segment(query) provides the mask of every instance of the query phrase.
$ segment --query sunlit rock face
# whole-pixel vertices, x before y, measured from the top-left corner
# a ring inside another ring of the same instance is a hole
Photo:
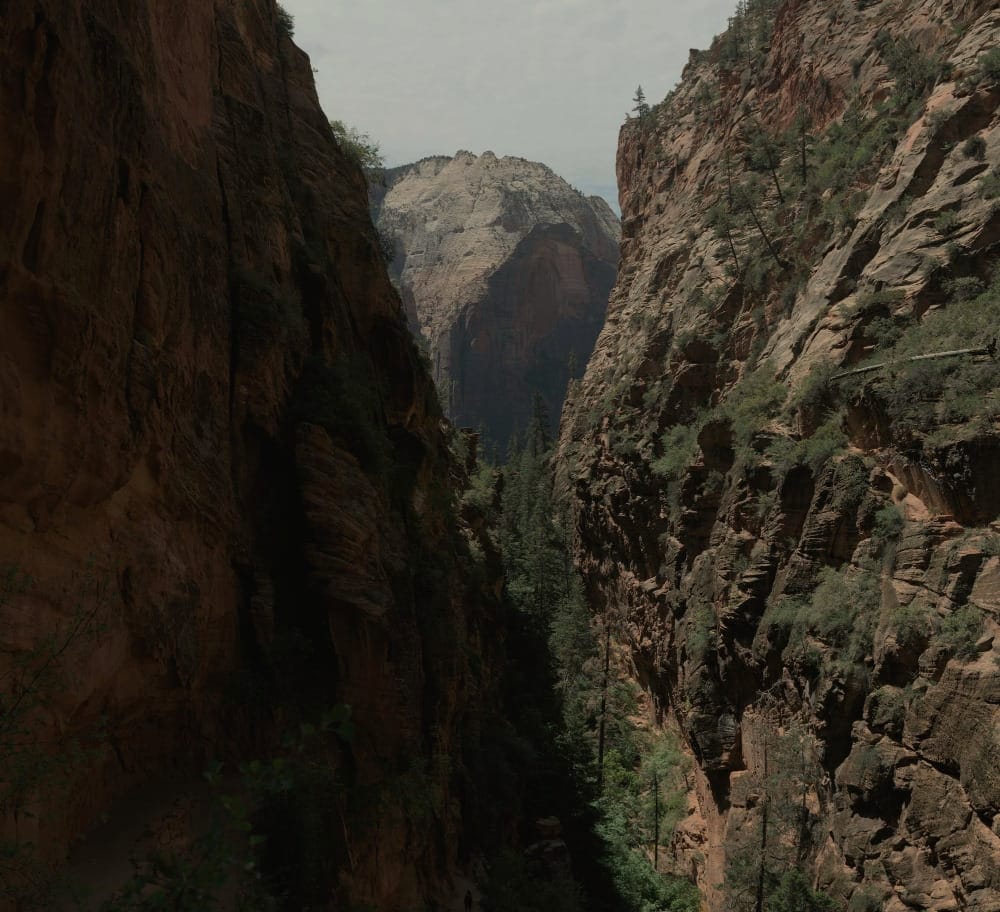
[[[533,393],[540,392],[554,420],[558,418],[573,362],[579,377],[603,323],[608,295],[614,283],[618,258],[618,221],[603,198],[583,196],[545,166],[518,158],[460,152],[454,158],[434,157],[387,172],[384,187],[374,189],[376,222],[395,254],[389,269],[401,292],[411,325],[425,343],[442,401],[451,418],[460,425],[483,426],[489,439],[503,447],[513,430],[526,427]]]
[[[638,677],[659,703],[664,723],[680,730],[697,765],[693,811],[677,830],[675,867],[697,874],[711,910],[739,909],[738,861],[765,847],[769,865],[800,865],[841,909],[1000,909],[1000,540],[998,533],[996,376],[989,354],[914,363],[903,359],[949,349],[985,348],[996,334],[996,276],[1000,239],[996,170],[1000,162],[1000,77],[983,56],[1000,43],[1000,13],[991,2],[887,4],[801,1],[772,4],[772,30],[747,28],[692,56],[679,87],[646,117],[629,121],[621,132],[618,161],[622,214],[622,262],[605,324],[583,380],[572,387],[560,430],[559,487],[575,518],[577,559],[596,605],[632,650]],[[823,379],[879,360],[893,365],[853,378]],[[763,808],[770,808],[770,836],[762,836]]]
[[[283,29],[273,0],[239,2],[42,0],[30,4],[0,2],[0,561],[0,675],[5,695],[29,692],[28,743],[53,746],[59,781],[43,778],[21,814],[0,820],[0,833],[31,843],[57,864],[70,844],[83,841],[105,888],[133,849],[114,828],[157,831],[176,809],[166,806],[215,759],[266,758],[291,725],[341,703],[351,705],[356,731],[348,752],[331,745],[325,757],[323,821],[340,835],[319,846],[315,890],[299,907],[418,908],[451,874],[461,838],[462,746],[474,743],[458,723],[490,690],[455,654],[476,655],[487,670],[497,627],[479,644],[482,602],[464,581],[449,503],[453,468],[437,400],[384,267],[361,170],[339,150],[316,95],[309,61]],[[439,803],[420,820],[408,818],[398,777],[411,769]],[[350,784],[378,798],[352,811],[342,790]],[[4,758],[10,757],[10,717],[4,715]],[[104,820],[97,843],[86,837]]]

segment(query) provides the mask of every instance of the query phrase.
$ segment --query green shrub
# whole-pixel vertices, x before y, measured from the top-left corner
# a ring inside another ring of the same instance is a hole
[[[941,213],[934,221],[935,230],[941,235],[946,237],[954,233],[960,225],[960,219],[958,213],[952,209]]]
[[[837,413],[821,425],[812,436],[805,438],[802,442],[802,462],[807,465],[816,473],[833,457],[844,450],[848,443],[848,439],[843,430],[843,413]]]
[[[899,508],[894,505],[886,505],[875,514],[872,532],[872,538],[882,547],[889,543],[897,541],[901,535],[904,525],[904,518]]]
[[[982,294],[985,289],[984,283],[977,277],[969,276],[950,279],[943,283],[943,289],[951,300],[958,302],[970,301]]]
[[[830,379],[840,368],[830,362],[823,362],[812,369],[797,391],[794,402],[799,408],[808,411],[814,411],[829,405],[831,398],[831,388]]]
[[[896,289],[886,289],[877,291],[859,294],[854,312],[861,316],[866,317],[875,313],[892,313],[905,297],[904,292]]]
[[[717,638],[715,617],[710,607],[704,605],[700,605],[688,613],[685,626],[686,634],[686,650],[688,657],[697,662],[702,661],[707,654],[715,647]]]
[[[330,126],[340,147],[369,177],[380,175],[385,166],[379,145],[369,134],[362,132],[353,126],[349,127],[339,120],[330,120]]]
[[[943,620],[937,638],[939,642],[951,649],[956,657],[969,660],[977,655],[975,646],[982,633],[983,621],[983,612],[970,604],[955,610]]]
[[[866,714],[873,728],[878,731],[884,730],[895,737],[899,737],[902,732],[906,715],[906,692],[900,688],[889,685],[884,685],[872,693],[869,698]]]
[[[813,166],[809,179],[810,187],[818,194],[831,188],[835,194],[845,192],[854,182],[857,176],[873,164],[888,144],[890,134],[878,122],[866,120],[859,104],[851,106],[840,121],[833,124],[827,131],[822,141],[815,146],[813,157]]]
[[[924,97],[938,79],[947,74],[947,64],[937,58],[924,54],[916,43],[907,36],[882,42],[881,53],[895,82],[895,91],[892,99],[893,107],[898,111],[905,110]]]
[[[856,659],[860,659],[870,649],[874,615],[880,603],[880,589],[877,575],[868,571],[852,572],[836,571],[830,568],[825,568],[820,574],[820,582],[811,598],[810,610],[805,619],[811,630],[827,643],[836,647],[851,647],[846,651]]]
[[[869,888],[863,888],[852,895],[850,902],[847,908],[847,912],[881,912],[883,905],[882,899],[878,896]]]
[[[477,470],[469,479],[469,484],[462,496],[462,505],[470,508],[475,512],[484,516],[489,516],[492,512],[492,507],[495,494],[496,472],[487,462],[482,462],[477,466]]]
[[[777,491],[769,491],[761,494],[757,499],[756,516],[762,521],[766,519],[778,504],[780,499],[779,495]]]
[[[662,436],[663,455],[652,463],[651,468],[652,472],[666,481],[668,496],[675,505],[678,501],[683,478],[699,453],[698,438],[704,422],[704,415],[697,415],[689,424],[672,426]]]
[[[980,74],[982,79],[994,82],[1000,81],[1000,47],[994,47],[979,58],[978,65]]]
[[[857,511],[869,489],[870,467],[863,457],[850,454],[838,463],[835,472],[835,488],[831,506],[839,511],[850,514]]]
[[[985,159],[987,148],[985,140],[980,136],[974,136],[967,140],[962,147],[962,152],[966,157],[981,161]]]
[[[914,600],[910,604],[898,608],[892,615],[892,625],[895,631],[897,642],[903,647],[918,645],[929,637],[933,629],[933,619],[926,606]]]
[[[981,542],[982,550],[985,556],[992,557],[1000,556],[1000,536],[993,532],[988,531],[984,533],[984,537]]]
[[[865,328],[865,335],[875,344],[876,348],[880,350],[888,348],[895,344],[903,335],[908,320],[900,320],[893,317],[875,317]]]
[[[912,362],[906,360],[913,356],[985,345],[995,335],[993,328],[1000,323],[1000,273],[998,269],[990,288],[975,297],[967,298],[975,288],[974,282],[958,282],[947,287],[955,296],[948,304],[927,314],[921,322],[906,326],[899,338],[870,360],[889,363],[889,367],[874,373],[853,386],[858,390],[862,385],[881,400],[897,434],[904,435],[923,434],[932,447],[955,439],[967,430],[974,417],[993,414],[997,409],[1000,386],[1000,362],[995,359],[974,359],[967,356]],[[846,391],[852,386],[850,380],[841,384]]]
[[[776,416],[787,397],[788,392],[785,384],[775,378],[771,365],[766,364],[740,380],[726,398],[720,412],[731,422],[735,445],[745,450],[749,448],[754,438],[772,418]]]
[[[765,912],[835,912],[836,906],[830,897],[819,891],[814,891],[805,875],[799,869],[793,869],[785,874],[774,891],[768,898],[765,904]]]
[[[861,662],[871,650],[881,596],[878,576],[870,571],[838,571],[828,567],[820,572],[818,585],[811,595],[782,599],[770,607],[766,615],[767,624],[788,630],[787,644],[783,654],[785,660],[818,673],[823,658],[807,640],[812,637],[830,648],[833,666],[845,667]]]
[[[779,438],[770,444],[767,453],[779,473],[783,475],[796,465],[807,465],[814,473],[818,473],[829,460],[844,450],[848,442],[847,437],[842,428],[843,413],[838,411],[817,428],[813,434],[798,441],[793,441],[788,438]]]
[[[984,175],[980,184],[980,195],[985,199],[995,199],[1000,196],[1000,174],[989,172]]]

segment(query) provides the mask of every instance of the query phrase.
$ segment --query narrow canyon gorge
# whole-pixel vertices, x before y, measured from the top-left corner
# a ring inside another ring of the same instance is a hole
[[[620,214],[528,159],[461,151],[371,173],[320,106],[311,59],[294,43],[294,18],[274,0],[0,2],[0,793],[0,910],[377,910],[381,912],[998,912],[1000,908],[1000,570],[1000,9],[990,0],[741,0],[708,50],[692,51],[676,89],[655,104],[639,93],[618,138]]]

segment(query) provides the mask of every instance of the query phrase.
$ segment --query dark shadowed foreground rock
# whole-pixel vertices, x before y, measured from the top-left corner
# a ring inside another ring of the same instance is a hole
[[[461,824],[462,718],[483,695],[491,649],[477,642],[485,605],[460,579],[448,451],[431,380],[423,369],[379,251],[362,174],[338,149],[317,99],[308,59],[281,28],[273,0],[134,2],[0,2],[0,561],[15,574],[0,603],[0,678],[8,685],[40,658],[57,657],[30,727],[37,737],[86,746],[64,789],[44,787],[30,797],[30,811],[5,820],[5,832],[33,842],[52,859],[115,810],[116,799],[158,778],[198,778],[209,759],[264,756],[285,725],[314,710],[350,703],[357,730],[352,745],[330,755],[329,777],[371,796],[368,807],[341,805],[337,843],[323,848],[323,864],[344,907],[411,908],[435,889],[454,867]],[[403,811],[414,788],[434,804],[423,817]],[[464,656],[484,655],[475,679]]]

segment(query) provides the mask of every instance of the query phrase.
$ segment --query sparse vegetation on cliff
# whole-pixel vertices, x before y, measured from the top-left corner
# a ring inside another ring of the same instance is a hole
[[[985,346],[994,341],[1000,321],[1000,273],[999,269],[989,288],[976,295],[982,285],[974,278],[949,284],[950,299],[946,306],[926,315],[918,322],[903,315],[897,323],[898,332],[883,339],[871,356],[870,363],[888,362],[888,368],[858,378],[846,386],[849,392],[865,391],[881,400],[891,417],[895,433],[901,436],[917,435],[929,447],[939,446],[987,428],[1000,414],[1000,366],[995,358],[966,356],[928,361],[907,362],[906,358],[937,352]]]
[[[968,886],[969,873],[990,851],[961,825],[936,818],[950,800],[993,812],[998,793],[956,718],[979,734],[997,715],[980,695],[995,647],[994,561],[979,538],[962,536],[956,525],[996,530],[995,472],[1000,380],[991,326],[1000,323],[995,275],[997,198],[992,8],[970,7],[961,22],[930,26],[932,5],[880,4],[781,4],[770,22],[755,21],[747,3],[708,53],[692,53],[682,82],[643,124],[626,124],[618,150],[626,240],[613,314],[564,428],[565,475],[589,589],[628,607],[633,655],[651,693],[679,719],[703,775],[698,793],[711,862],[728,861],[726,876],[701,875],[712,909],[879,909],[923,881],[914,868],[895,867],[904,856],[917,864],[928,842],[961,832],[961,849],[928,862],[927,874],[958,904],[996,906],[1000,879]],[[775,741],[796,725],[809,736],[780,761]],[[914,774],[911,764],[926,751],[947,759],[948,767]],[[791,769],[788,788],[772,780]]]
[[[380,180],[384,169],[384,161],[379,144],[368,134],[361,131],[355,127],[346,125],[340,120],[331,120],[330,125],[336,139],[342,150],[354,161],[360,166],[370,180]]]
[[[276,21],[279,34],[284,37],[290,39],[294,36],[295,26],[294,18],[280,3],[276,5]]]

